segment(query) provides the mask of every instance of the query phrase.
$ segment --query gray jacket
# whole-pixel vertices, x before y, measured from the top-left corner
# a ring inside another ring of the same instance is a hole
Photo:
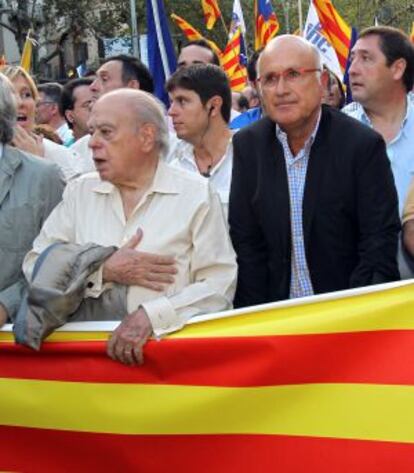
[[[55,243],[40,254],[33,269],[32,280],[28,284],[28,291],[23,300],[16,318],[13,330],[17,342],[38,350],[44,338],[57,328],[69,321],[120,320],[127,314],[126,298],[127,294],[127,287],[116,284],[102,293],[99,298],[84,298],[85,290],[88,284],[88,277],[118,248],[114,247],[103,247],[92,243],[85,245],[80,245],[72,243]]]
[[[20,304],[25,283],[25,279],[21,269],[22,264],[25,254],[31,249],[33,241],[40,231],[43,223],[53,209],[61,199],[64,186],[60,172],[56,166],[42,159],[32,156],[5,144],[0,162],[0,302],[7,310],[9,317],[13,320]]]

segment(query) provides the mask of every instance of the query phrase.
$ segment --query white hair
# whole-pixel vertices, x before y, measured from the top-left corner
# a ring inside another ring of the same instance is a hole
[[[136,125],[138,127],[144,124],[151,124],[155,126],[156,130],[156,136],[155,140],[159,148],[161,157],[166,157],[169,149],[169,134],[167,125],[165,108],[161,101],[149,93],[141,90],[129,88],[122,88],[104,94],[102,98],[98,100],[105,100],[111,96],[127,98],[130,105],[133,110],[134,117],[136,118]]]
[[[14,129],[16,124],[17,116],[16,104],[14,88],[8,78],[4,74],[0,73],[0,142],[4,144],[11,142],[14,134]]]

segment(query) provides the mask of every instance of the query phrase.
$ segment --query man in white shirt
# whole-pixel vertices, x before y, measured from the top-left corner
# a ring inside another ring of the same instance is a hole
[[[90,121],[92,133],[90,144],[98,174],[85,175],[68,185],[62,201],[47,220],[24,262],[24,273],[29,280],[38,255],[56,241],[83,244],[90,242],[105,246],[114,245],[120,247],[89,280],[85,297],[98,297],[113,281],[128,286],[127,304],[128,314],[113,333],[108,345],[108,353],[113,359],[129,364],[142,363],[142,348],[151,333],[157,336],[179,329],[193,316],[203,313],[224,310],[232,306],[237,269],[235,259],[218,198],[207,182],[198,176],[176,170],[159,159],[168,149],[168,132],[162,108],[154,97],[141,91],[123,89],[106,94],[94,104]],[[165,283],[171,283],[172,260],[175,264],[176,272],[173,284],[153,284],[158,274],[165,275]],[[152,254],[147,268],[141,263]],[[133,249],[140,240],[140,250],[147,252],[137,252]]]
[[[177,137],[181,140],[174,148],[168,159],[169,163],[175,167],[197,173],[209,179],[212,185],[219,194],[224,209],[227,215],[227,210],[231,179],[233,154],[232,141],[232,134],[228,127],[231,107],[231,92],[229,82],[225,73],[217,66],[209,64],[196,64],[177,70],[167,82],[166,87],[170,97],[171,104],[168,113],[172,120]]]
[[[39,95],[39,99],[36,105],[36,123],[49,125],[51,127],[56,131],[64,146],[70,146],[74,141],[72,132],[67,123],[63,114],[61,114],[60,104],[63,87],[59,84],[50,82],[38,86]]]
[[[132,56],[122,54],[107,58],[97,71],[96,76],[90,87],[92,94],[91,105],[100,97],[108,92],[122,88],[126,88],[137,89],[152,93],[154,89],[153,79],[149,70],[141,61]],[[70,148],[79,155],[81,173],[94,172],[95,168],[89,143],[90,135],[88,134],[75,142]]]
[[[89,133],[87,125],[90,114],[92,99],[92,91],[89,89],[94,79],[87,77],[82,78],[77,78],[70,81],[65,84],[62,91],[60,106],[61,113],[65,118],[73,134],[73,143]]]

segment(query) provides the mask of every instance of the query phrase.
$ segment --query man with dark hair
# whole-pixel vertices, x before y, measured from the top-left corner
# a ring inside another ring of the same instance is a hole
[[[106,93],[117,89],[124,88],[140,89],[146,92],[152,93],[154,89],[153,79],[149,70],[140,60],[132,56],[121,54],[106,59],[97,71],[95,80],[91,84],[90,89],[92,93],[92,105],[99,98]],[[77,141],[72,147],[81,157],[83,172],[91,172],[96,170],[92,158],[92,152],[88,146],[90,135],[86,135]]]
[[[220,60],[218,56],[214,50],[207,41],[203,39],[199,39],[190,42],[185,45],[181,50],[178,57],[177,64],[178,68],[186,67],[192,64],[198,64],[202,63],[206,64],[210,63],[215,65],[220,66]]]
[[[398,194],[400,215],[406,198],[411,177],[414,173],[414,108],[407,95],[412,89],[414,78],[414,48],[406,34],[397,29],[384,26],[378,26],[363,30],[351,53],[350,84],[353,98],[357,103],[349,104],[343,111],[379,132],[383,137],[387,145],[387,153],[390,160]]]
[[[39,99],[36,105],[36,124],[47,125],[54,129],[65,146],[70,146],[73,142],[73,136],[64,116],[61,112],[61,106],[60,106],[62,91],[62,85],[54,82],[46,83],[38,85]]]
[[[227,213],[228,199],[231,177],[233,151],[230,131],[228,127],[231,109],[231,92],[228,79],[224,71],[215,65],[207,64],[197,64],[177,70],[167,82],[166,88],[170,95],[171,105],[168,113],[172,120],[177,136],[181,141],[177,144],[169,158],[170,163],[176,167],[199,173],[210,180],[213,186],[219,194],[224,209]]]
[[[79,79],[74,79],[65,84],[62,91],[60,106],[60,114],[65,117],[69,127],[73,131],[73,136],[75,141],[88,134],[88,129],[87,122],[89,118],[92,98],[92,93],[90,89],[93,79],[91,78],[77,78]]]
[[[107,92],[121,88],[130,88],[139,89],[151,93],[154,91],[154,83],[150,72],[145,64],[135,57],[122,54],[106,58],[96,73],[96,78],[92,84],[91,89],[94,94],[95,100]]]

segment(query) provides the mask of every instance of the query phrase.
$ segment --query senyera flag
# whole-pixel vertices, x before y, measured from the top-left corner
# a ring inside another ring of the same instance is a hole
[[[414,470],[414,281],[409,281],[250,308],[196,319],[183,330],[160,341],[150,341],[145,348],[145,364],[141,367],[127,367],[112,361],[105,355],[105,340],[115,324],[72,324],[52,336],[39,353],[14,345],[8,328],[0,332],[0,470],[26,472],[94,471],[117,472],[280,472],[343,473],[347,472],[406,473]]]
[[[348,57],[351,44],[351,37],[352,31],[350,27],[343,19],[335,8],[330,0],[312,0],[316,9],[324,33],[335,50],[343,73],[345,72]]]
[[[211,30],[213,28],[217,20],[221,17],[221,13],[220,9],[216,0],[201,0],[201,5],[204,15],[207,30]]]

